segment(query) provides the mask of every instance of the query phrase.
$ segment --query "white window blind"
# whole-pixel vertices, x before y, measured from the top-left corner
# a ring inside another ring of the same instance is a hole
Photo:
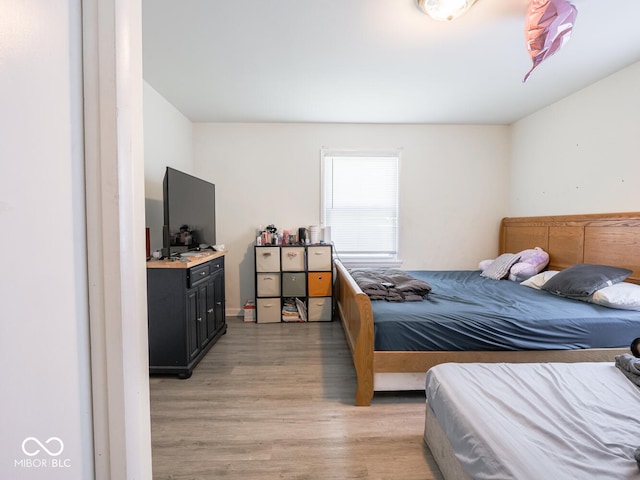
[[[322,219],[323,225],[331,227],[331,237],[340,255],[364,259],[386,259],[395,258],[397,254],[398,218],[398,182],[399,152],[370,153],[323,151],[322,156]]]

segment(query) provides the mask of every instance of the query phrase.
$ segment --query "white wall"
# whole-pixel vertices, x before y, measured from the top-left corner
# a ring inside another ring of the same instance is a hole
[[[317,224],[319,216],[320,148],[402,148],[401,183],[400,253],[404,261],[403,268],[474,268],[478,259],[495,255],[499,219],[506,215],[515,216],[607,212],[640,210],[640,163],[636,160],[640,145],[640,67],[638,63],[510,126],[363,125],[335,124],[194,124],[194,173],[217,184],[218,243],[224,243],[230,252],[227,258],[227,301],[229,314],[240,308],[245,300],[254,295],[252,246],[256,227],[272,223],[281,228]]]
[[[640,211],[640,62],[625,69],[521,120],[512,126],[512,142],[509,214],[513,216]]]
[[[400,180],[400,253],[406,269],[476,268],[479,259],[493,257],[497,252],[497,237],[500,218],[508,212],[508,176],[509,129],[505,126],[358,125],[352,124],[194,124],[195,174],[217,185],[217,242],[225,244],[228,250],[226,276],[228,313],[237,312],[246,300],[254,297],[253,247],[257,226],[274,223],[279,229],[319,224],[320,194],[320,148],[402,149]]]
[[[151,246],[152,252],[162,247],[163,206],[162,182],[166,167],[170,166],[186,173],[193,174],[193,127],[190,121],[145,81],[143,87],[145,170],[145,195],[146,225],[150,228]]]
[[[3,164],[0,185],[0,251],[4,252],[0,280],[0,364],[4,365],[0,400],[0,478],[83,480],[93,478],[93,461],[89,367],[87,290],[82,133],[81,1],[77,0],[16,2],[11,0],[0,0],[0,91],[4,92],[0,114],[0,158]],[[40,449],[40,454],[30,457],[22,449],[23,441],[33,436],[43,444],[52,437],[59,437],[47,445],[51,451],[63,450],[58,457],[49,456],[31,439],[24,444],[30,454]],[[63,466],[52,468],[54,458]]]

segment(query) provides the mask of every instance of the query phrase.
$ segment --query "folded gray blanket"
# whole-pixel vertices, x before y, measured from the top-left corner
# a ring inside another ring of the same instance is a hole
[[[371,300],[385,300],[391,302],[420,301],[431,291],[431,287],[428,283],[418,279],[403,271],[394,269],[373,269],[363,268],[350,270],[351,275],[363,292],[367,294]]]
[[[623,372],[632,382],[638,386],[640,386],[640,358],[637,358],[630,354],[623,354],[615,356],[615,366]]]

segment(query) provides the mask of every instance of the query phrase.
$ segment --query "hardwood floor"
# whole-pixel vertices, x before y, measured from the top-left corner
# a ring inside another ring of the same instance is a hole
[[[355,374],[340,323],[268,324],[245,323],[239,317],[229,317],[228,333],[219,340],[186,381],[171,377],[150,377],[152,438],[154,479],[243,479],[331,480],[358,479],[439,480],[443,478],[423,440],[425,401],[423,392],[387,393],[376,394],[370,407],[354,407]]]

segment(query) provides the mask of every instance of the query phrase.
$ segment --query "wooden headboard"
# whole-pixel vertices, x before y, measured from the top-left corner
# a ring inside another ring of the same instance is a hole
[[[500,253],[509,252],[513,253],[538,246],[548,252],[550,256],[549,270],[560,270],[575,264],[584,263],[609,265],[627,268],[634,271],[626,281],[640,284],[640,212],[596,214],[504,218],[501,223],[499,245]]]

